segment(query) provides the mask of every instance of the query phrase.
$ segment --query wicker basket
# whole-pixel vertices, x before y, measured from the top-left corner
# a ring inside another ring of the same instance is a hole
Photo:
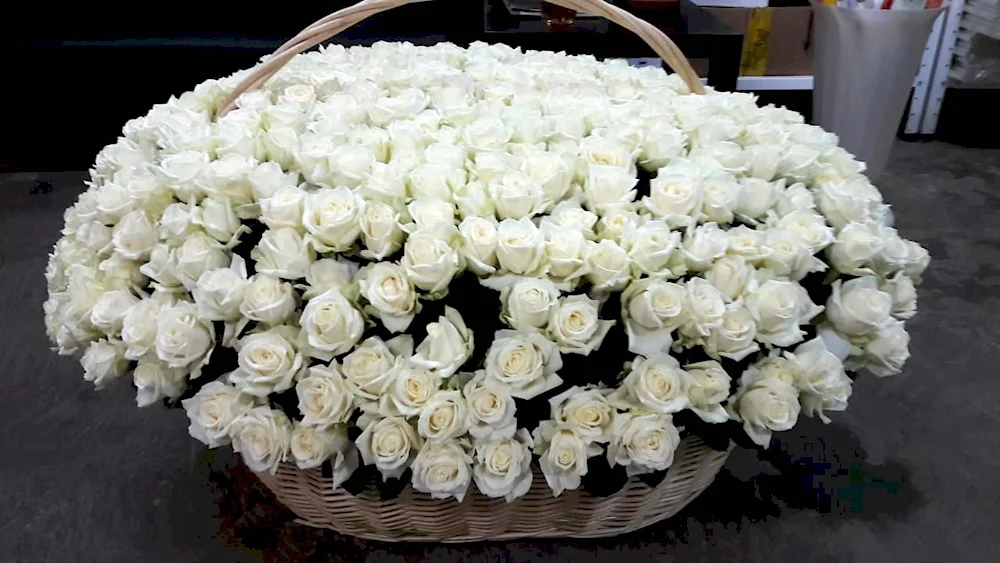
[[[389,541],[436,541],[455,542],[542,537],[601,537],[631,532],[674,515],[709,486],[730,452],[711,449],[695,436],[683,439],[664,480],[654,489],[634,478],[618,492],[608,497],[594,497],[581,490],[568,491],[555,498],[536,465],[529,494],[512,502],[485,497],[473,488],[463,501],[437,500],[407,487],[398,498],[382,502],[373,489],[355,496],[332,486],[332,480],[323,478],[319,469],[303,470],[284,462],[275,474],[259,474],[260,479],[274,492],[278,499],[297,515],[301,523],[369,539]],[[245,78],[224,103],[220,115],[231,109],[239,95],[262,85],[296,55],[320,43],[368,17],[401,5],[427,0],[366,0],[319,20],[286,43]],[[553,4],[602,16],[637,34],[683,79],[692,93],[704,93],[701,82],[685,57],[664,33],[646,22],[601,0],[548,0]]]
[[[370,539],[386,541],[434,541],[457,542],[543,537],[603,537],[631,532],[665,519],[677,513],[708,487],[730,453],[711,449],[694,436],[682,441],[665,479],[653,489],[634,477],[619,492],[607,497],[594,497],[581,490],[567,491],[555,498],[535,465],[532,486],[527,495],[511,503],[483,496],[473,487],[463,501],[433,499],[408,487],[395,499],[381,502],[373,489],[354,496],[341,489],[334,489],[331,480],[323,478],[319,470],[302,470],[291,464],[283,463],[276,474],[260,473],[259,477],[275,494],[279,500],[296,514],[301,523]]]

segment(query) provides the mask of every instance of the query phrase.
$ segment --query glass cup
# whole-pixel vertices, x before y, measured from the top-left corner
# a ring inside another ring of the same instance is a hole
[[[576,11],[572,9],[567,8],[550,3],[543,0],[541,3],[542,16],[548,28],[565,28],[573,25],[576,15]]]

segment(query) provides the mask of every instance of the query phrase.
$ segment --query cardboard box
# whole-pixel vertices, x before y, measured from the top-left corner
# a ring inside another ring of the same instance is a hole
[[[812,9],[807,7],[730,8],[707,7],[703,8],[731,27],[745,30],[741,67],[741,76],[812,76],[811,35],[810,31]]]

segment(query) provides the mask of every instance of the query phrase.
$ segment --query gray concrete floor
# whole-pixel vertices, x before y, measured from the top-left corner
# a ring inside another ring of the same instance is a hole
[[[900,231],[928,247],[934,259],[920,292],[920,314],[910,324],[913,357],[903,375],[887,380],[859,379],[850,408],[827,427],[809,421],[781,436],[774,451],[762,456],[739,450],[709,492],[671,523],[619,539],[572,542],[536,542],[448,547],[365,544],[361,552],[370,561],[405,561],[416,555],[442,561],[619,560],[693,561],[987,562],[1000,560],[996,530],[1000,520],[1000,405],[1000,151],[970,150],[937,143],[899,144],[880,187],[894,206]],[[183,412],[136,408],[128,384],[99,393],[83,380],[78,364],[49,352],[42,322],[46,253],[57,237],[63,211],[80,190],[81,173],[0,175],[0,322],[4,327],[0,378],[0,562],[217,562],[261,560],[259,554],[223,545],[207,475],[224,460],[208,454],[187,435]],[[48,194],[31,194],[37,180],[54,186]]]

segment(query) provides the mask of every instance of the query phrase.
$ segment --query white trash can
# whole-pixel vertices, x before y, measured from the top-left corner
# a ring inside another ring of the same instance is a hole
[[[814,64],[813,116],[815,124],[838,135],[841,146],[867,164],[867,175],[874,180],[884,169],[918,70],[921,58],[935,20],[946,8],[919,10],[886,10],[838,7],[814,2]]]

